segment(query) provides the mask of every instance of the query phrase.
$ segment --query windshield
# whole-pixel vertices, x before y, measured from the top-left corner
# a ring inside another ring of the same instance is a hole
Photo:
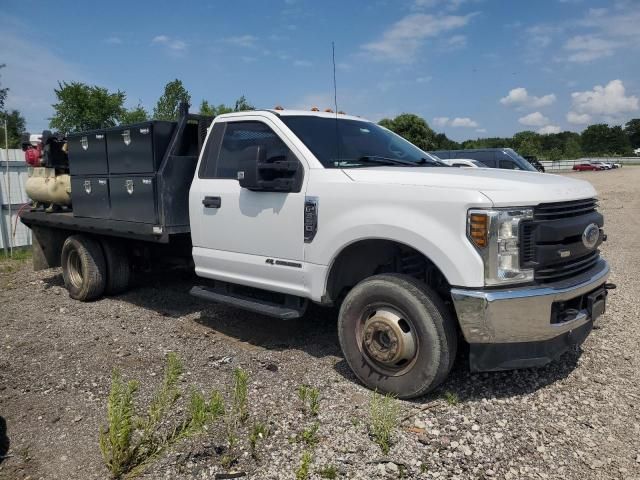
[[[531,171],[538,172],[525,158],[521,156],[511,148],[504,149],[504,153],[516,162],[521,169]]]
[[[387,165],[410,166],[446,166],[438,158],[423,151],[394,133],[380,126],[370,122],[356,120],[327,118],[312,116],[291,116],[283,115],[281,119],[302,141],[323,165],[327,168],[351,168]]]

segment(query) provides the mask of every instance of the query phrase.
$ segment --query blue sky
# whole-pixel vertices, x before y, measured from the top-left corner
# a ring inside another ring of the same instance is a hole
[[[75,80],[126,91],[128,107],[140,102],[151,111],[166,82],[179,77],[190,91],[195,109],[203,98],[215,103],[231,103],[243,93],[257,107],[319,108],[333,107],[331,42],[335,40],[339,109],[375,120],[408,111],[423,116],[433,128],[457,140],[487,136],[501,136],[527,129],[545,132],[583,129],[588,122],[622,123],[640,115],[640,0],[508,0],[326,0],[143,1],[75,2],[69,1],[3,0],[0,15],[0,62],[8,65],[2,72],[2,84],[10,88],[8,107],[22,110],[32,131],[46,127],[57,80]]]

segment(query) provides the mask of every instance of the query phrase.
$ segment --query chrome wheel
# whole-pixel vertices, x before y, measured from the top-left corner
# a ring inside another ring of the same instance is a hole
[[[361,334],[361,348],[366,357],[379,369],[383,370],[385,374],[395,376],[403,373],[413,365],[418,353],[418,342],[413,324],[407,317],[392,307],[385,306],[368,311],[364,317]]]
[[[83,281],[82,268],[82,264],[80,256],[76,250],[72,250],[69,254],[68,258],[67,269],[69,279],[75,288],[81,288]]]

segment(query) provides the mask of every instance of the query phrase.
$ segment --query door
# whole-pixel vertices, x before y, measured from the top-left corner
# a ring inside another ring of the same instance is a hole
[[[253,116],[231,118],[225,122],[216,122],[211,131],[190,191],[190,217],[194,259],[197,274],[204,277],[299,295],[305,292],[303,279],[305,175],[296,192],[277,192],[251,191],[241,187],[238,180],[239,162],[249,150],[258,148],[266,152],[266,159],[287,157],[298,161],[300,172],[304,174],[305,162],[301,162],[294,146],[268,118]]]

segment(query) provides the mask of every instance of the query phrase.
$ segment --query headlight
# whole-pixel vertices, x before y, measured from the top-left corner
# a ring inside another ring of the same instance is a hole
[[[509,208],[507,209],[473,209],[468,212],[467,223],[467,234],[469,239],[479,252],[484,262],[485,280],[485,285],[494,285],[529,282],[533,280],[534,276],[533,269],[520,269],[519,246],[520,221],[533,219],[533,210],[529,208]]]

